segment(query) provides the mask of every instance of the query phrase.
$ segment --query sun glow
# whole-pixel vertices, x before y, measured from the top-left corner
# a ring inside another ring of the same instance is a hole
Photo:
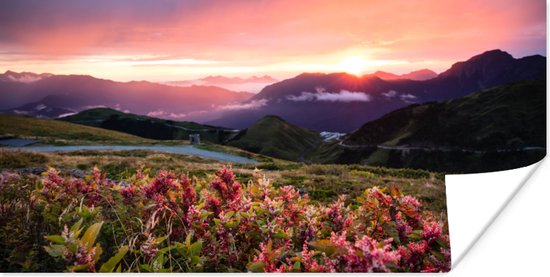
[[[350,56],[341,60],[339,64],[338,65],[338,70],[346,72],[357,76],[361,75],[364,71],[367,65],[367,62],[363,57],[359,56]]]

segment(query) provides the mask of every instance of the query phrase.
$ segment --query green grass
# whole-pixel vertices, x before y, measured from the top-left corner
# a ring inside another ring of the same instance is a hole
[[[256,160],[257,161],[266,163],[267,162],[273,162],[278,160],[278,159],[259,154],[251,152],[238,148],[225,145],[216,144],[208,142],[206,142],[199,145],[194,145],[194,147],[200,149],[209,151],[225,153],[243,157]]]
[[[55,120],[47,119],[40,119],[22,116],[12,115],[0,115],[0,136],[13,136],[23,138],[32,138],[44,143],[51,144],[124,144],[150,144],[156,141],[119,132],[92,127]]]
[[[244,184],[248,182],[256,168],[260,170],[278,186],[292,185],[296,187],[301,191],[309,194],[312,200],[324,203],[334,201],[340,194],[347,194],[350,200],[358,196],[367,188],[375,186],[384,187],[395,185],[405,193],[419,198],[429,210],[440,212],[446,209],[444,180],[443,175],[423,170],[397,169],[359,165],[309,165],[301,163],[278,160],[253,165],[249,164],[232,164],[237,180]],[[0,150],[0,168],[11,169],[30,167],[42,167],[51,166],[65,171],[73,169],[91,170],[95,165],[107,173],[107,177],[116,180],[127,178],[139,168],[149,168],[153,174],[161,170],[170,170],[199,178],[210,177],[221,167],[227,164],[217,161],[188,155],[163,153],[142,150],[120,151],[80,151],[64,153],[31,153]]]
[[[20,168],[37,167],[42,166],[48,163],[49,159],[44,155],[36,153],[17,151],[12,151],[0,149],[0,168]]]

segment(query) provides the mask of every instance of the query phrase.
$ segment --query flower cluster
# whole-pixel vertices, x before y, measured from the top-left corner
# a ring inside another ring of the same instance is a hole
[[[164,171],[152,177],[141,171],[129,179],[116,183],[109,181],[96,169],[85,179],[61,177],[58,171],[51,169],[43,177],[33,195],[41,204],[34,208],[51,214],[50,224],[71,224],[80,217],[87,227],[97,221],[105,222],[105,231],[97,231],[98,245],[92,241],[82,245],[85,236],[79,236],[80,228],[67,229],[60,226],[61,236],[49,238],[62,246],[49,245],[48,251],[53,255],[62,255],[70,265],[69,269],[95,270],[101,253],[100,244],[105,251],[103,261],[108,257],[118,258],[116,265],[107,262],[100,268],[109,270],[134,271],[146,272],[195,271],[329,272],[440,272],[450,270],[449,238],[442,219],[425,210],[416,198],[404,195],[394,187],[367,189],[358,199],[348,199],[344,196],[329,204],[315,203],[293,186],[276,187],[257,171],[246,185],[236,181],[232,168],[224,167],[208,182]],[[128,254],[117,255],[114,250],[128,247]]]

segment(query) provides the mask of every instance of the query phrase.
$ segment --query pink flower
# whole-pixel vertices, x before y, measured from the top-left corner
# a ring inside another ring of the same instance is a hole
[[[127,200],[132,198],[135,194],[135,190],[134,188],[130,186],[125,186],[127,187],[122,187],[120,190],[121,195]]]
[[[213,212],[215,217],[218,217],[221,211],[221,204],[220,199],[216,197],[210,196],[209,198],[208,196],[206,203],[205,208]]]
[[[427,241],[428,245],[432,245],[436,240],[440,238],[442,230],[442,228],[439,223],[435,222],[436,221],[433,221],[429,222],[425,222],[424,225],[422,236]]]

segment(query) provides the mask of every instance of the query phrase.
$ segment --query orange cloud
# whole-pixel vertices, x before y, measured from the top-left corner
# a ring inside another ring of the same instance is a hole
[[[403,73],[426,66],[438,71],[447,68],[451,62],[469,57],[489,49],[500,48],[519,56],[546,53],[546,3],[539,0],[438,1],[434,0],[309,1],[153,1],[32,1],[0,1],[0,64],[0,68],[19,70],[91,74],[124,80],[133,79],[171,80],[200,75],[215,74],[237,75],[250,73],[289,76],[304,70],[323,71],[337,71],[339,63],[347,57],[360,57],[365,60],[365,71],[380,69]],[[152,60],[141,61],[145,56]]]

